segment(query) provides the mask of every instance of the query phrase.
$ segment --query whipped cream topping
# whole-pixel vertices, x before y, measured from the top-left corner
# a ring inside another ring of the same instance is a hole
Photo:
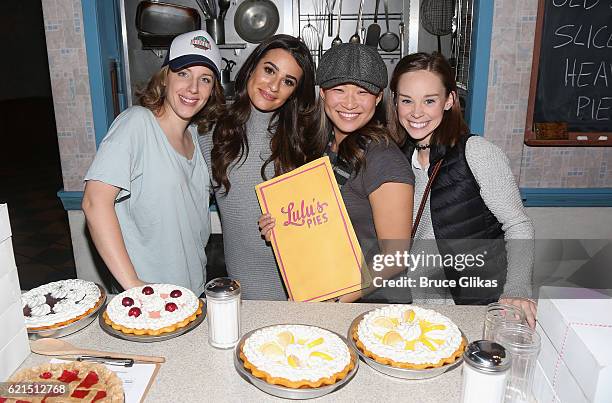
[[[28,305],[31,309],[40,305],[46,304],[46,299],[45,295],[41,294],[29,294],[27,293],[22,295],[22,308]]]
[[[43,305],[39,305],[33,308],[32,307],[31,315],[35,317],[37,317],[44,316],[50,313],[51,309],[50,305],[44,304]]]
[[[106,311],[111,321],[128,328],[137,329],[147,329],[156,330],[173,325],[182,321],[194,314],[197,310],[199,305],[199,300],[191,290],[176,285],[168,284],[148,284],[144,286],[134,287],[119,294],[112,299],[108,305]],[[139,316],[129,316],[129,310],[134,307],[140,308],[141,312]],[[122,299],[129,296],[133,301],[133,305],[127,307],[122,305]],[[147,295],[142,292],[143,288],[149,286],[155,291],[151,294]],[[177,309],[173,311],[166,310],[166,304],[171,303],[176,304]],[[171,297],[170,293],[175,290],[181,291],[181,296],[177,297]]]
[[[141,304],[142,309],[146,311],[151,312],[157,311],[161,313],[163,310],[165,313],[165,305],[167,301],[154,293],[152,294],[139,296],[139,301]]]
[[[26,307],[30,309],[29,316],[25,316],[26,327],[37,327],[50,326],[62,322],[68,321],[78,316],[82,315],[95,306],[100,298],[101,294],[100,290],[96,284],[92,282],[79,279],[69,279],[46,284],[28,291],[22,295],[22,306],[26,311]]]
[[[401,335],[403,339],[408,341],[416,339],[420,337],[422,333],[421,329],[417,321],[413,321],[412,323],[408,323],[402,322],[393,330],[397,331]],[[377,329],[382,331],[380,332],[384,335],[389,329]]]
[[[55,298],[60,299],[66,298],[70,292],[70,288],[62,286],[56,288],[51,291],[51,297]]]
[[[71,310],[74,303],[75,302],[64,299],[56,303],[53,307],[54,312],[59,313],[59,312],[63,312]],[[47,306],[49,305],[44,305]]]
[[[347,345],[336,334],[321,328],[303,325],[280,325],[262,328],[256,331],[245,341],[242,350],[247,359],[256,367],[274,377],[280,377],[293,381],[308,381],[315,382],[323,378],[330,377],[344,370],[350,361],[350,355]],[[283,339],[278,336],[289,331],[292,337]],[[270,349],[277,352],[272,354],[266,349]]]
[[[461,333],[458,328],[451,320],[437,312],[415,306],[414,305],[391,305],[376,309],[365,315],[359,324],[357,332],[359,340],[363,343],[366,349],[378,356],[400,362],[419,364],[434,364],[452,355],[457,349],[461,343],[462,339]],[[404,312],[410,310],[414,311],[414,317],[412,321],[406,321]],[[390,332],[397,332],[402,339],[397,338],[385,337]],[[383,326],[385,321],[379,318],[388,318],[393,325]]]

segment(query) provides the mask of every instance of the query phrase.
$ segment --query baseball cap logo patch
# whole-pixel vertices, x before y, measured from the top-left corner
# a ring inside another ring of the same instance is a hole
[[[196,36],[191,40],[190,44],[195,47],[203,50],[207,50],[211,49],[211,47],[210,43],[206,37],[202,36]]]

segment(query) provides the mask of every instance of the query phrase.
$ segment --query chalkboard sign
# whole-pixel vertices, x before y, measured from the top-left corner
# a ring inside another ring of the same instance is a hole
[[[527,145],[569,145],[612,146],[612,0],[540,0],[538,10],[525,138]],[[561,131],[550,136],[550,128],[567,128],[566,132]],[[548,136],[544,135],[543,127],[547,128]]]

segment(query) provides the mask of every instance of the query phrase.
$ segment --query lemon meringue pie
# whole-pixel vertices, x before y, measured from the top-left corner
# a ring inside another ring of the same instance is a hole
[[[355,365],[354,358],[345,342],[337,335],[324,329],[312,326],[302,325],[276,325],[257,330],[244,341],[240,347],[240,356],[245,368],[255,376],[262,379],[271,384],[276,384],[291,388],[316,388],[321,386],[333,384],[346,377],[349,372]]]
[[[437,367],[453,362],[463,353],[466,343],[458,327],[447,317],[435,311],[410,305],[390,305],[368,312],[354,329],[352,336],[357,346],[364,354],[382,364],[400,368],[421,369]]]

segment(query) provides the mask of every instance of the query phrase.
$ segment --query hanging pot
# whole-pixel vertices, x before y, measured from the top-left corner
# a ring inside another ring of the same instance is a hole
[[[137,7],[135,24],[138,32],[138,36],[142,43],[142,49],[163,49],[169,47],[174,37],[180,34],[200,29],[201,25],[200,16],[197,10],[187,7],[173,4],[147,1],[141,1]]]
[[[246,0],[237,8],[234,18],[234,24],[236,32],[242,39],[250,43],[259,43],[274,35],[279,26],[280,19],[278,10],[275,4],[270,0]]]

